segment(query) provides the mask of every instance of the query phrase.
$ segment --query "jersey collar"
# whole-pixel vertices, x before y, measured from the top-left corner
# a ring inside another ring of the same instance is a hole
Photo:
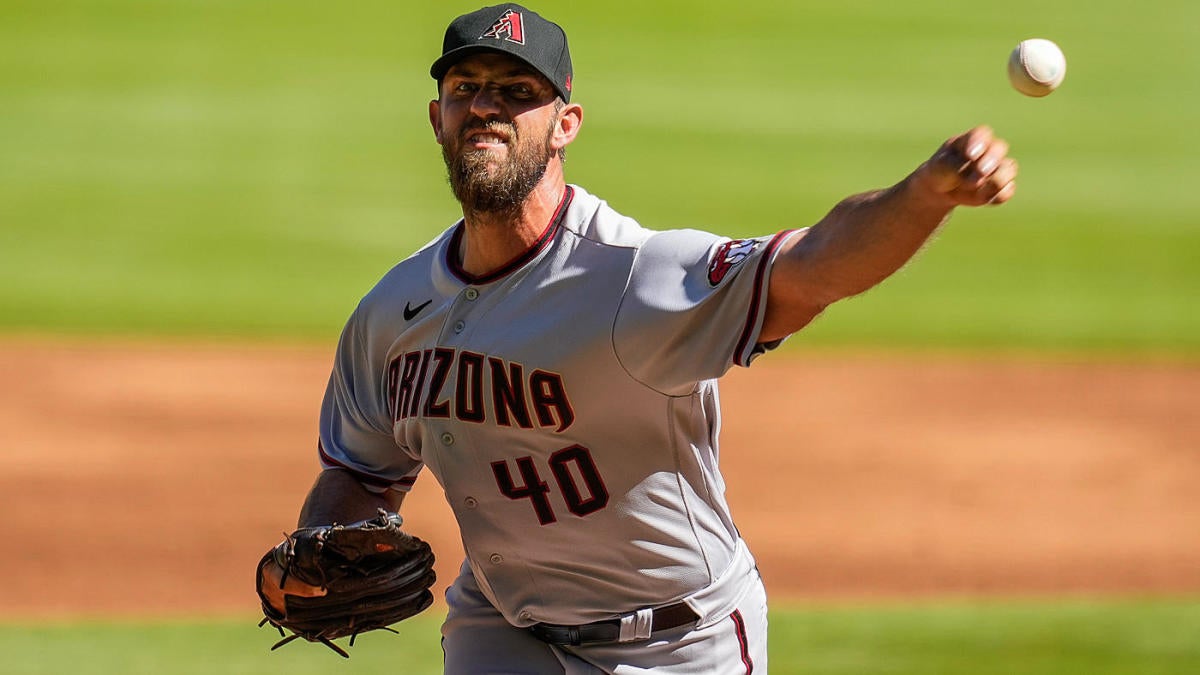
[[[468,284],[479,285],[493,282],[517,270],[541,253],[553,240],[564,218],[573,197],[574,191],[570,185],[566,185],[563,197],[546,227],[530,247],[494,271],[480,276],[473,275],[464,270],[459,262],[457,253],[460,249],[465,222],[460,222],[453,233],[445,251],[447,267],[455,277]]]

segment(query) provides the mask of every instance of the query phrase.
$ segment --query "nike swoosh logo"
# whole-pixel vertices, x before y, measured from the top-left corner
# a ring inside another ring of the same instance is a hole
[[[432,302],[432,298],[414,308],[407,302],[403,311],[403,316],[406,321],[410,321],[414,318],[427,306]]]

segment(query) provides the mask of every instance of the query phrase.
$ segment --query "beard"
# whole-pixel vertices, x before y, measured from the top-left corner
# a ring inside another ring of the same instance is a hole
[[[465,126],[452,148],[450,143],[442,145],[442,154],[447,167],[448,182],[455,196],[465,210],[478,213],[512,213],[520,210],[521,205],[541,180],[555,151],[550,146],[551,135],[549,129],[543,138],[531,138],[527,142],[519,136],[515,125],[496,122],[487,123],[477,120]],[[504,131],[510,140],[505,159],[499,159],[490,150],[462,149],[465,134],[476,129]]]

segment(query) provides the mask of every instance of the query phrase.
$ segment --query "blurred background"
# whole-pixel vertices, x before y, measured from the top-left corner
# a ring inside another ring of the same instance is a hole
[[[806,511],[753,489],[772,466],[728,456],[732,502],[752,544],[782,529],[793,549],[763,545],[764,573],[776,594],[772,656],[775,672],[1200,672],[1200,502],[1191,486],[1200,475],[1200,428],[1190,412],[1200,400],[1200,134],[1197,130],[1200,6],[1190,2],[881,2],[546,2],[529,5],[567,28],[586,125],[569,154],[567,177],[652,229],[697,228],[735,237],[811,225],[843,196],[897,182],[949,136],[984,122],[1009,141],[1022,169],[1017,197],[1002,208],[961,211],[915,263],[869,294],[845,303],[786,344],[757,381],[735,372],[728,390],[729,429],[799,461],[799,495],[838,485]],[[246,577],[258,554],[290,525],[314,471],[315,414],[338,331],[360,296],[392,265],[458,219],[426,113],[436,88],[427,73],[448,22],[477,3],[142,0],[5,0],[0,5],[0,377],[0,518],[33,544],[9,544],[14,591],[0,601],[0,646],[19,659],[11,672],[315,672],[329,665],[298,645],[268,656]],[[1069,60],[1065,84],[1044,100],[1019,96],[1004,77],[1009,50],[1030,36],[1056,40]],[[383,637],[365,641],[350,667],[380,669],[404,653],[413,672],[439,672],[435,617],[413,623],[423,639],[388,648]],[[1012,557],[1052,572],[1038,583],[1006,581],[991,549],[969,550],[990,532],[1013,541]],[[777,409],[759,419],[751,394],[765,390],[811,415],[786,428]],[[937,519],[898,523],[879,516],[919,497]],[[1017,520],[987,520],[971,504],[1008,505],[1032,494]],[[1130,538],[1060,549],[1072,532],[1109,530]],[[866,565],[901,570],[900,579],[872,586],[855,572]],[[52,514],[67,512],[80,534],[47,539]],[[827,406],[859,415],[817,429]],[[139,526],[155,534],[147,543],[112,539]],[[439,498],[430,480],[422,501],[435,509]],[[1100,574],[1119,558],[1118,583]],[[902,466],[930,482],[900,481]],[[450,529],[430,536],[453,547]],[[912,554],[924,540],[936,553]]]
[[[570,156],[569,177],[654,228],[697,227],[735,236],[811,224],[846,194],[892,184],[949,136],[981,122],[994,126],[1021,162],[1020,199],[1002,209],[962,213],[918,265],[806,335],[805,341],[831,345],[1028,348],[1037,350],[1194,354],[1200,339],[1197,311],[1200,192],[1190,188],[1200,171],[1195,95],[1200,56],[1189,40],[1200,9],[1187,2],[1009,4],[847,2],[831,7],[757,0],[743,3],[549,3],[541,9],[569,28],[586,128]],[[355,298],[400,256],[444,229],[457,215],[428,123],[426,102],[436,93],[427,70],[448,20],[473,4],[170,1],[68,0],[48,3],[7,0],[0,15],[0,216],[4,239],[0,254],[0,322],[11,332],[177,334],[327,338],[335,335]],[[1068,80],[1046,99],[1028,99],[1009,89],[1004,72],[1009,49],[1029,35],[1055,38],[1068,56]]]

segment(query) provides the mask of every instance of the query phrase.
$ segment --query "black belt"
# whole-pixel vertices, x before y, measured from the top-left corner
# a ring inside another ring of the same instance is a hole
[[[620,640],[621,619],[612,619],[574,626],[539,623],[528,627],[532,634],[539,639],[547,643],[564,646],[578,646],[587,644],[614,643]],[[682,602],[653,610],[651,631],[656,632],[696,623],[700,617],[686,604]]]

